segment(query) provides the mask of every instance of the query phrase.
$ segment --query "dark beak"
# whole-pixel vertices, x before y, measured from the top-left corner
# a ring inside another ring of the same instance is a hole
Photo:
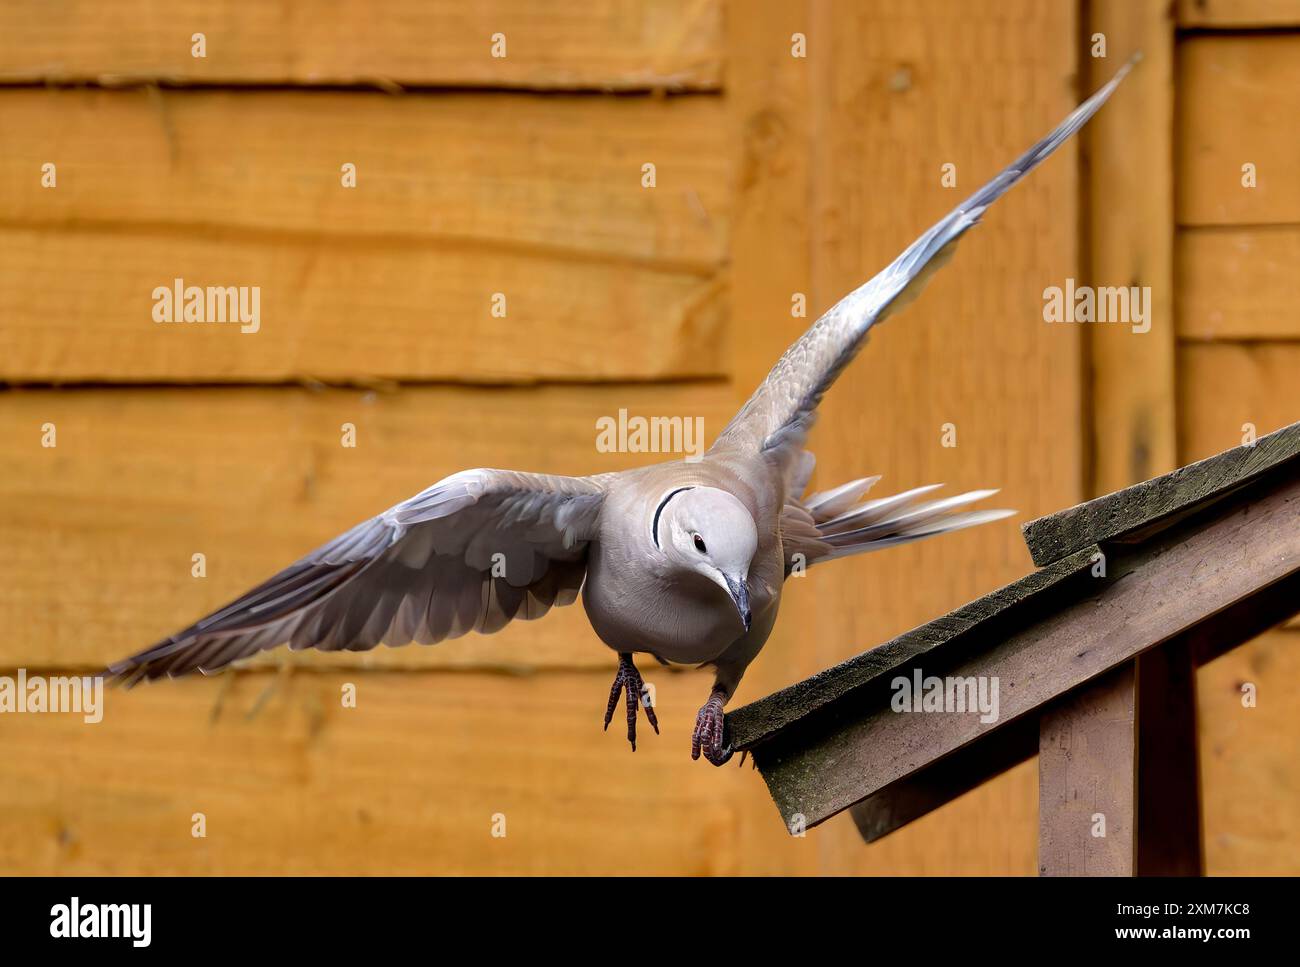
[[[742,621],[746,632],[750,630],[752,619],[748,590],[746,584],[742,581],[737,581],[731,577],[724,575],[730,595]]]

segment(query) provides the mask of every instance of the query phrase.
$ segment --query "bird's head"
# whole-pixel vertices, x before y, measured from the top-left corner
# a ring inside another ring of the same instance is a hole
[[[750,601],[746,582],[758,542],[755,521],[746,506],[734,495],[715,488],[699,486],[673,490],[664,495],[655,510],[653,538],[674,570],[691,572],[707,579],[719,587],[731,600],[747,632],[751,623]]]

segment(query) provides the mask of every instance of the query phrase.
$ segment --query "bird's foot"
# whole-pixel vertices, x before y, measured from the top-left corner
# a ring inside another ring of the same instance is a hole
[[[716,766],[724,765],[733,756],[733,750],[729,744],[724,746],[724,713],[723,708],[724,694],[716,689],[705,704],[699,711],[692,739],[692,760],[698,759],[702,753],[709,762]]]
[[[659,729],[650,693],[633,662],[631,654],[619,653],[619,667],[612,685],[604,720],[604,728],[608,729],[621,692],[626,691],[627,738],[634,752],[636,748],[637,705],[642,705],[645,709],[647,719],[658,735]]]

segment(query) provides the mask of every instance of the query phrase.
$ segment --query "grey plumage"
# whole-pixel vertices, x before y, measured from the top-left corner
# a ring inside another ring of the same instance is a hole
[[[473,632],[492,634],[512,620],[532,620],[581,596],[595,631],[620,657],[620,671],[610,698],[607,726],[621,687],[629,691],[629,739],[635,739],[635,692],[641,688],[631,654],[648,653],[664,662],[712,664],[717,676],[712,696],[698,715],[693,751],[719,764],[729,756],[722,731],[722,708],[771,632],[786,577],[798,569],[995,520],[1012,512],[967,509],[994,490],[929,500],[934,485],[887,497],[864,499],[879,477],[869,477],[805,496],[814,458],[803,448],[820,400],[862,346],[871,327],[912,299],[989,206],[1086,123],[1121,81],[1131,63],[1040,141],[916,240],[886,269],[837,303],[791,346],[699,463],[673,462],[588,478],[482,469],[458,473],[339,536],[215,613],[108,670],[127,683],[200,671],[207,673],[272,647],[365,650],[380,644],[433,643]]]

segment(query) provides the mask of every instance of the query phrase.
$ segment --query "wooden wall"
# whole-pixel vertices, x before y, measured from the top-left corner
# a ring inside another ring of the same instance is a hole
[[[1150,29],[1168,41],[1168,84],[1134,74],[1140,130],[1163,111],[1175,162],[1149,171],[1170,199],[1128,254],[1172,278],[1157,297],[1176,304],[1140,351],[1041,319],[1042,288],[1106,266],[1094,245],[1104,197],[1107,143],[1063,151],[1002,202],[915,306],[885,325],[828,400],[814,439],[822,484],[880,471],[887,485],[999,486],[1024,520],[1238,442],[1234,424],[1253,417],[1261,433],[1295,418],[1286,317],[1296,243],[1295,140],[1273,118],[1296,107],[1289,34],[1174,36],[1172,23],[1059,0],[883,0],[861,3],[693,0],[441,3],[286,0],[274,6],[140,0],[114,5],[17,0],[0,7],[0,375],[11,386],[0,398],[0,670],[90,670],[166,635],[339,531],[459,468],[487,465],[581,474],[636,465],[643,456],[596,451],[594,420],[619,412],[702,416],[712,436],[801,328],[1053,124]],[[31,873],[520,872],[663,873],[1033,873],[1037,774],[1030,762],[871,848],[844,817],[800,839],[787,836],[756,772],[690,762],[689,733],[709,675],[650,668],[664,733],[637,746],[599,728],[614,661],[576,607],[492,637],[359,655],[269,654],[241,673],[112,693],[101,725],[53,715],[0,717],[0,871]],[[1030,569],[1016,526],[999,524],[831,566],[792,587],[779,628],[737,698],[751,700],[945,611]],[[1279,632],[1204,670],[1201,697],[1210,872],[1297,871],[1295,706],[1279,684],[1296,679],[1292,632]],[[150,292],[179,276],[194,284],[262,286],[259,333],[153,324]],[[1233,174],[1247,145],[1273,195],[1238,198]],[[1090,65],[1088,33],[1110,16],[1111,57]],[[1211,80],[1234,64],[1250,96],[1246,107]],[[1240,676],[1262,683],[1259,710],[1233,708]],[[1226,3],[1179,8],[1218,27]],[[1258,17],[1286,17],[1287,3],[1259,1]],[[792,294],[807,295],[809,319],[791,317]],[[207,814],[207,838],[190,837],[192,813]],[[340,687],[357,685],[358,708],[341,708]],[[357,426],[357,448],[340,446],[340,424]],[[807,35],[807,58],[791,57],[793,33]],[[191,577],[193,553],[207,555],[207,578]],[[356,164],[357,188],[341,187],[342,164]],[[202,30],[208,56],[191,57],[191,34]],[[490,315],[494,292],[507,294],[507,317]],[[45,163],[57,165],[57,188],[40,186]],[[490,57],[495,32],[506,34],[507,57]],[[942,165],[956,165],[957,190],[941,185]],[[57,448],[40,446],[45,423],[57,426]],[[656,164],[656,188],[640,186],[645,162]],[[940,445],[946,423],[956,424],[958,447]],[[1146,395],[1107,391],[1137,380]]]

